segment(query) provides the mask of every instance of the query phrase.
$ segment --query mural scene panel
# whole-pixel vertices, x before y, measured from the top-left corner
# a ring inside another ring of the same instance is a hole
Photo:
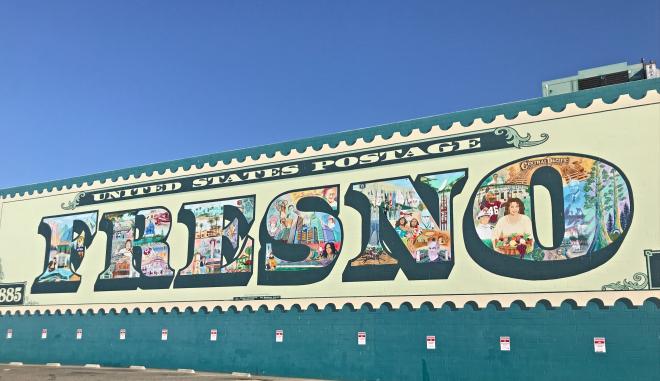
[[[484,181],[477,192],[472,211],[476,230],[483,243],[497,254],[530,261],[545,261],[568,260],[590,254],[604,248],[618,239],[629,228],[632,218],[630,190],[621,173],[610,165],[592,158],[568,155],[564,156],[557,155],[540,158],[532,158],[507,166],[495,172]],[[544,249],[534,238],[533,232],[530,195],[531,189],[531,178],[535,171],[544,167],[554,168],[561,175],[563,188],[564,220],[564,234],[559,247],[551,250]]]
[[[307,256],[300,260],[286,260],[282,258],[286,254],[275,252],[274,244],[266,243],[266,254],[265,271],[292,271],[326,267],[332,263],[339,254],[342,246],[342,236],[341,225],[335,215],[317,211],[313,212],[305,211],[300,211],[297,207],[299,201],[305,198],[313,198],[328,206],[334,212],[338,212],[338,187],[326,187],[292,192],[281,195],[271,203],[267,212],[267,231],[269,236],[277,242],[285,244],[299,244],[307,246],[309,250]]]

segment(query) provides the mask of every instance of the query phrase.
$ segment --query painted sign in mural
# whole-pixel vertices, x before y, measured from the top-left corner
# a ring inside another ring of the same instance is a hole
[[[658,271],[644,251],[658,246],[658,200],[650,195],[646,184],[658,182],[658,173],[640,168],[640,157],[620,151],[616,137],[632,139],[658,163],[657,131],[642,127],[657,122],[657,103],[634,109],[611,106],[610,114],[639,114],[637,135],[615,128],[596,150],[589,141],[602,126],[601,114],[583,110],[564,113],[561,123],[539,118],[523,125],[494,127],[482,122],[468,128],[443,130],[436,126],[404,137],[358,141],[351,145],[248,159],[113,182],[89,184],[78,190],[61,189],[33,195],[10,195],[3,198],[0,234],[0,275],[10,284],[0,296],[0,305],[76,305],[296,299],[454,295],[484,296],[498,294],[601,292],[612,289],[637,290],[652,288],[650,276]],[[16,300],[16,284],[20,285],[20,298]]]

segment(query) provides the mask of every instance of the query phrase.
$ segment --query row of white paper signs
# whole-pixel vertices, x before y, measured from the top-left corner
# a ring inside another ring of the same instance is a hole
[[[594,353],[606,353],[606,341],[604,337],[594,337],[593,341],[594,345]],[[511,351],[511,340],[509,336],[501,336],[500,339],[500,351]]]
[[[210,341],[217,341],[218,333],[217,329],[210,329]],[[168,329],[161,329],[161,341],[168,341]],[[119,334],[119,340],[126,340],[126,329],[120,329]],[[83,330],[79,328],[76,331],[76,340],[82,340],[83,336]],[[47,339],[48,335],[48,329],[42,329],[41,334],[41,339]],[[13,339],[13,329],[7,329],[6,339]]]
[[[597,353],[606,353],[606,341],[604,337],[594,337],[594,351]],[[509,336],[500,336],[500,351],[511,351],[511,340]],[[430,350],[436,349],[436,336],[426,336],[426,348]],[[366,345],[367,336],[366,332],[361,331],[357,333],[357,345]],[[284,330],[275,330],[275,341],[279,343],[284,341]],[[217,329],[210,329],[210,341],[217,341],[218,335]],[[168,341],[168,329],[162,329],[161,334],[161,341]],[[120,329],[119,336],[120,340],[126,340],[126,329]],[[76,339],[81,340],[83,336],[83,329],[76,329]],[[13,339],[13,330],[8,328],[6,336],[7,339]],[[41,339],[47,339],[48,333],[48,329],[42,329]]]

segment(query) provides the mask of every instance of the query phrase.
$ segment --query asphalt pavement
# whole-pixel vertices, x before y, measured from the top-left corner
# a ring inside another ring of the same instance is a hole
[[[52,381],[81,381],[85,380],[102,381],[109,380],[116,381],[120,377],[122,381],[179,380],[214,381],[218,380],[227,381],[250,380],[273,381],[320,381],[309,379],[272,377],[268,376],[259,376],[239,373],[229,374],[201,372],[186,369],[176,370],[148,369],[102,368],[88,366],[26,365],[18,365],[0,364],[0,381],[39,381],[43,380]]]

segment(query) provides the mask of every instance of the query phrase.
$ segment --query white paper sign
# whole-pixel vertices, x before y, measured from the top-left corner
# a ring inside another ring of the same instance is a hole
[[[210,340],[213,341],[217,341],[217,329],[211,329],[210,334]]]
[[[168,339],[168,329],[162,329],[161,336],[161,340],[163,341],[167,341]]]
[[[366,345],[366,332],[358,332],[358,345]]]
[[[13,330],[11,329],[7,329],[6,338],[8,339],[12,339],[13,335]]]
[[[41,339],[47,339],[47,329],[42,329],[41,335]]]
[[[502,336],[504,337],[500,337],[500,347],[501,351],[510,351],[510,337],[506,336]]]
[[[276,330],[275,337],[276,342],[283,342],[283,336],[284,338],[283,330]]]
[[[79,328],[79,329],[76,330],[76,338],[77,340],[81,340],[82,339],[83,331],[83,330]]]
[[[126,330],[122,328],[121,330],[120,328],[119,339],[121,340],[125,340],[126,336]]]
[[[426,339],[426,345],[427,349],[432,350],[436,349],[436,340],[435,336],[427,336]]]
[[[597,353],[606,353],[606,341],[604,337],[594,337],[594,351]]]

